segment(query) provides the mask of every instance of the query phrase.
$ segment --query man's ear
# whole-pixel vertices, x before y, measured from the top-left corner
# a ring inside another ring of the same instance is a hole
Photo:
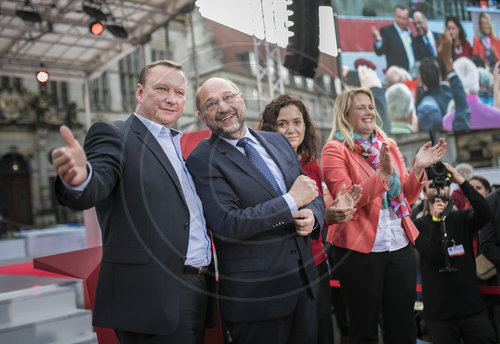
[[[198,116],[202,121],[205,125],[206,127],[207,125],[205,118],[201,112],[202,111],[198,111],[197,114]]]
[[[138,104],[141,100],[142,102],[143,92],[144,92],[142,84],[138,83],[137,85],[136,92],[136,97]]]

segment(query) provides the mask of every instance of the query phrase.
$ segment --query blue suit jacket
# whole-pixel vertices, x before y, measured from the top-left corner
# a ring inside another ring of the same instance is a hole
[[[414,38],[412,42],[412,46],[414,53],[415,61],[419,61],[426,57],[433,57],[432,50],[431,52],[430,48],[427,44],[422,35],[419,35]],[[437,53],[437,51],[439,44],[439,37],[437,33],[433,32],[432,32],[436,44],[435,48]]]
[[[312,255],[309,237],[301,237],[296,234],[292,216],[286,203],[257,168],[237,149],[217,136],[213,135],[200,143],[187,158],[186,165],[193,178],[203,205],[208,226],[213,232],[219,264],[220,278],[220,294],[221,312],[224,319],[233,322],[239,322],[263,320],[285,316],[291,312],[296,305],[302,283],[298,270],[298,258],[302,261],[310,290],[315,297],[318,290],[318,274]],[[286,138],[282,134],[271,132],[257,132],[249,129],[264,147],[283,173],[288,191],[298,176],[303,173],[297,156]],[[324,206],[320,195],[306,207],[313,211],[318,224],[323,224]],[[315,230],[314,234],[319,234],[319,230]]]

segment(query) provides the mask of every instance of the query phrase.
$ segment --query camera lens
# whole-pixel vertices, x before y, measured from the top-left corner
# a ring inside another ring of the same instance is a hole
[[[433,170],[435,178],[436,177],[445,177],[447,172],[447,170],[444,164],[440,162],[438,162],[434,165]]]

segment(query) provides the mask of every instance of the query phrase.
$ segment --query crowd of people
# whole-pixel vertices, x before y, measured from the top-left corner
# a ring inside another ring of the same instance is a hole
[[[479,13],[478,32],[474,37],[472,46],[466,38],[465,33],[459,18],[450,16],[445,19],[443,35],[429,30],[427,18],[423,12],[415,11],[411,16],[416,35],[410,30],[410,10],[402,4],[395,7],[393,24],[378,29],[372,27],[372,35],[374,39],[374,50],[377,55],[386,55],[386,80],[385,85],[387,114],[383,107],[377,107],[383,120],[396,123],[383,129],[391,128],[390,134],[401,134],[419,131],[441,131],[495,128],[500,128],[500,66],[499,62],[500,40],[496,36],[490,17],[485,13]],[[393,84],[398,84],[397,89],[388,89]]]
[[[332,132],[321,150],[313,119],[304,103],[297,97],[282,93],[266,105],[255,127],[247,126],[244,94],[233,81],[215,76],[206,80],[194,95],[200,120],[211,130],[211,137],[200,142],[187,158],[182,156],[180,146],[181,132],[175,129],[187,97],[187,78],[180,64],[165,59],[151,63],[141,69],[136,90],[137,108],[126,121],[98,122],[89,129],[82,148],[65,125],[59,129],[65,145],[52,151],[53,166],[58,175],[55,187],[59,202],[76,210],[95,207],[102,232],[103,252],[93,314],[93,325],[113,329],[120,343],[203,343],[206,327],[213,327],[219,314],[225,343],[333,343],[331,305],[343,304],[348,313],[348,343],[378,343],[381,328],[384,344],[416,343],[414,308],[418,270],[422,278],[425,321],[432,343],[494,343],[498,337],[494,303],[486,304],[477,289],[474,258],[481,252],[500,269],[499,189],[485,199],[492,186],[481,176],[463,176],[459,169],[445,163],[446,175],[440,185],[430,172],[446,156],[447,144],[443,138],[422,145],[408,171],[397,143],[387,133],[472,128],[486,108],[499,111],[489,105],[474,103],[480,89],[469,88],[471,65],[465,56],[454,60],[465,48],[458,49],[451,26],[461,26],[451,19],[444,37],[428,33],[425,15],[415,12],[413,19],[420,37],[417,41],[407,29],[408,9],[398,6],[395,11],[395,25],[374,32],[375,48],[398,66],[386,70],[395,76],[385,85],[367,65],[358,66],[361,88],[349,88],[337,96],[332,115]],[[420,59],[422,90],[419,103],[403,81],[410,73],[401,73]],[[482,42],[492,43],[481,53],[486,62],[485,69],[498,65],[491,28],[484,24]],[[340,280],[341,301],[329,286],[332,275]],[[418,217],[416,205],[423,194],[423,208]],[[454,112],[448,113],[450,99],[454,99]],[[455,198],[459,210],[451,210]],[[400,39],[401,47],[390,46]],[[500,79],[494,73],[492,85]],[[450,84],[442,84],[441,74]]]

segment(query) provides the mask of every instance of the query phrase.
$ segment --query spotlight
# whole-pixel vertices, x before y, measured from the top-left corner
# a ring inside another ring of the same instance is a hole
[[[106,29],[108,30],[116,37],[125,39],[128,38],[128,34],[124,27],[122,25],[118,25],[117,23],[106,24]]]
[[[17,16],[21,18],[22,20],[32,22],[42,22],[42,19],[40,15],[35,9],[29,0],[26,0],[22,6],[18,6],[15,11]]]
[[[48,72],[41,70],[36,73],[36,78],[39,83],[44,84],[48,81],[49,77],[49,76]]]
[[[89,29],[92,34],[97,36],[101,34],[104,30],[104,26],[98,21],[91,21],[89,25]]]
[[[91,17],[100,21],[106,21],[107,17],[107,15],[102,12],[101,7],[101,2],[97,0],[86,0],[88,1],[83,1],[82,6],[82,10]]]

